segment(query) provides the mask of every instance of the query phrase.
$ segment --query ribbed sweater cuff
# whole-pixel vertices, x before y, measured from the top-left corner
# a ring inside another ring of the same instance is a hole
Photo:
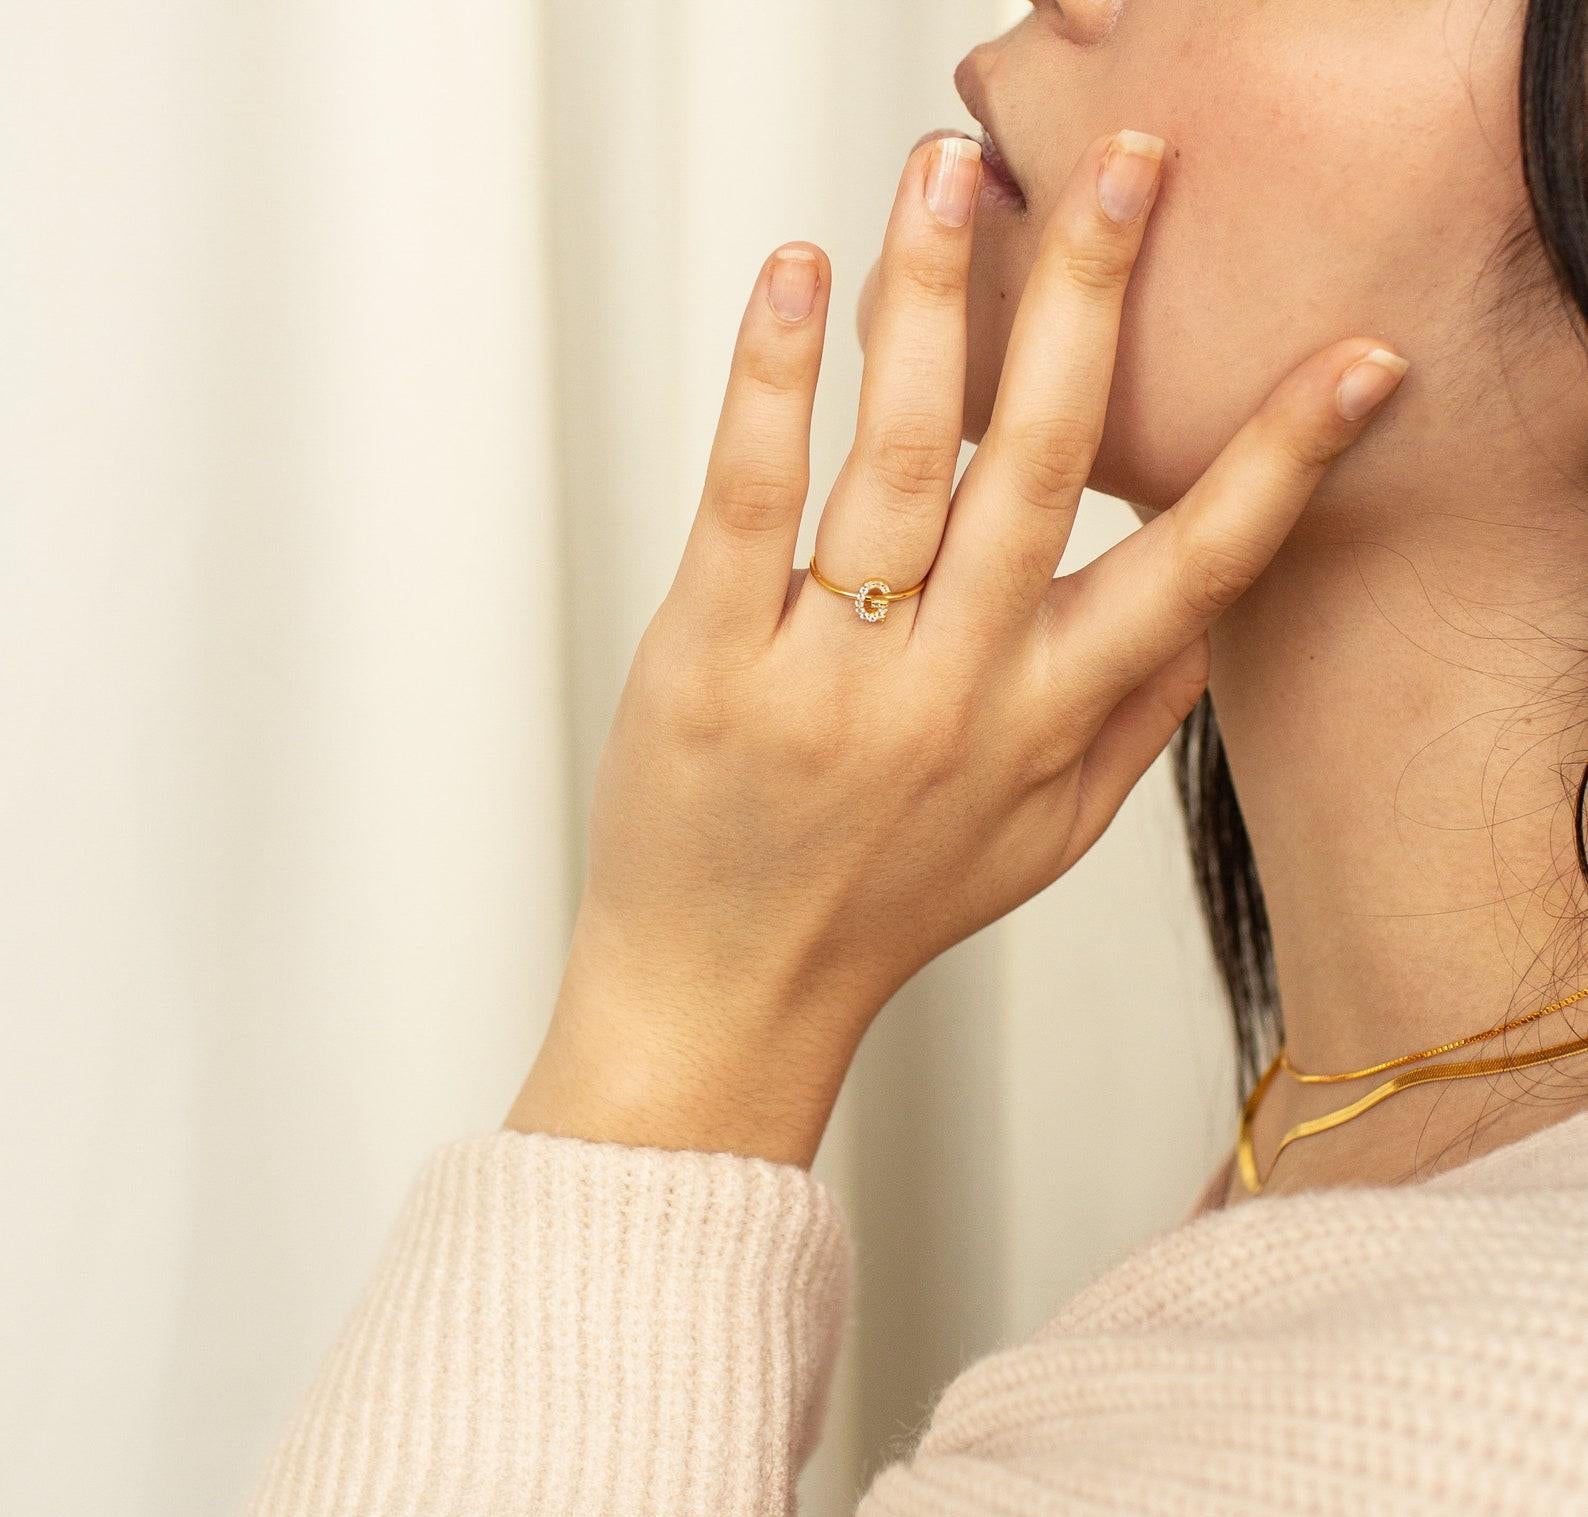
[[[791,1508],[794,1477],[817,1439],[851,1294],[852,1250],[840,1208],[830,1191],[801,1168],[738,1155],[655,1149],[506,1131],[454,1144],[438,1152],[420,1174],[382,1261],[248,1510],[260,1517],[399,1517],[650,1514],[660,1517],[780,1517]]]

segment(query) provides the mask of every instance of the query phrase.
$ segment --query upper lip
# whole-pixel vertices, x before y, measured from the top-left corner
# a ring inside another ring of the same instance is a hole
[[[963,59],[953,72],[955,86],[967,110],[983,129],[986,155],[991,160],[987,166],[995,171],[1000,171],[1023,193],[1023,189],[1003,152],[984,85],[972,53]]]

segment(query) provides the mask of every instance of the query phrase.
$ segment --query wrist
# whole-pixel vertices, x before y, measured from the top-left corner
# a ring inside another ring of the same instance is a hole
[[[578,932],[545,1041],[504,1125],[510,1129],[645,1146],[738,1153],[808,1167],[817,1150],[867,1019],[800,1003],[796,990],[761,985],[728,993],[713,987],[715,977],[675,963],[654,963],[642,977],[611,954],[594,952],[589,935]]]

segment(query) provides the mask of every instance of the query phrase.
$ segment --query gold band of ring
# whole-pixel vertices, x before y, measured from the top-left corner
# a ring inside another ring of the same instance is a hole
[[[925,577],[916,585],[906,590],[892,591],[886,581],[874,578],[866,581],[856,589],[846,589],[827,580],[818,570],[814,552],[809,565],[809,575],[822,587],[853,602],[857,615],[866,622],[877,623],[885,619],[890,602],[904,599],[919,593],[927,582]]]

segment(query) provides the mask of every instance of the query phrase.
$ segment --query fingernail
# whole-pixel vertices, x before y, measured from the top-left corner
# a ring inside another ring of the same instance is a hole
[[[951,137],[938,140],[934,145],[926,180],[926,200],[929,208],[938,221],[949,227],[962,227],[969,221],[977,188],[982,149],[979,142],[964,137]]]
[[[1409,367],[1408,360],[1388,350],[1378,347],[1350,366],[1341,377],[1336,392],[1337,407],[1341,416],[1349,422],[1365,418],[1395,390]]]
[[[776,251],[768,287],[769,302],[776,314],[786,321],[797,322],[806,318],[813,308],[819,280],[819,266],[815,255],[806,248],[786,247]]]
[[[1125,130],[1117,133],[1106,153],[1099,175],[1097,190],[1099,201],[1106,215],[1116,222],[1127,223],[1140,214],[1147,202],[1160,171],[1165,144],[1161,138],[1145,133]]]

